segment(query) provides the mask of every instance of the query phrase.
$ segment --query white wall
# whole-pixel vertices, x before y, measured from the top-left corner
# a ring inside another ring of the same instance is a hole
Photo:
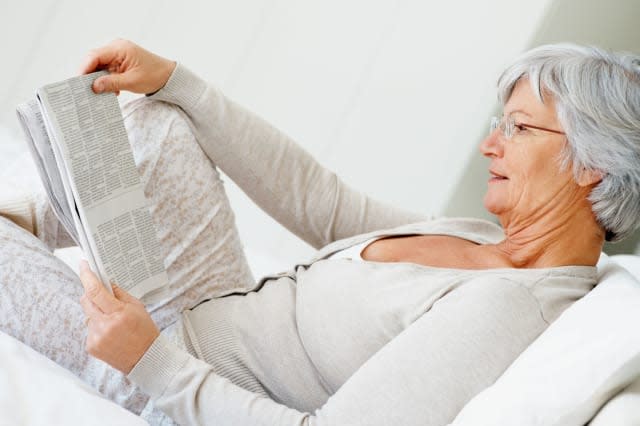
[[[443,214],[488,126],[488,118],[495,105],[495,81],[502,68],[532,42],[552,5],[551,0],[504,0],[433,2],[421,0],[338,0],[314,1],[287,0],[181,1],[123,1],[49,0],[14,2],[4,0],[0,6],[0,49],[3,65],[0,70],[0,123],[17,132],[13,109],[16,103],[29,97],[36,86],[74,74],[86,51],[117,36],[129,38],[156,52],[183,62],[234,98],[290,134],[327,166],[339,173],[347,182],[377,197],[410,209],[437,214]],[[251,205],[235,187],[228,190],[237,214],[239,227],[250,253],[272,253],[283,266],[305,257],[312,251]]]

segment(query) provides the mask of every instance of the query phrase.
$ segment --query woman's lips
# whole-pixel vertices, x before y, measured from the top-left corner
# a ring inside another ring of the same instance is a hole
[[[500,174],[493,171],[490,171],[490,177],[489,182],[496,182],[506,180],[508,180],[508,178]]]

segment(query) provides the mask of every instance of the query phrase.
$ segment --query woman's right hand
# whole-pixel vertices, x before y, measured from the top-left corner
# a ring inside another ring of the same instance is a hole
[[[103,69],[108,70],[110,74],[96,79],[93,84],[94,93],[113,92],[117,94],[122,90],[146,94],[157,92],[165,85],[176,66],[175,62],[154,54],[127,40],[118,39],[106,45],[90,51],[80,70],[84,74]]]

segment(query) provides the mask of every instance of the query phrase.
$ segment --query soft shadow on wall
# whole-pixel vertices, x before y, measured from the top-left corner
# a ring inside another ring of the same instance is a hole
[[[572,42],[584,44],[591,44],[617,51],[628,51],[640,54],[640,26],[636,20],[640,15],[640,0],[612,0],[605,2],[598,0],[554,0],[549,5],[545,15],[526,48],[530,48],[544,44],[560,42]],[[487,162],[477,151],[472,154],[464,173],[447,205],[444,213],[448,216],[468,216],[484,218],[495,221],[495,218],[484,210],[482,201],[488,177]],[[634,235],[621,242],[614,244],[605,243],[604,251],[609,254],[633,253],[640,254],[640,229]],[[482,129],[479,141],[486,135],[487,129]],[[500,110],[500,106],[496,104],[496,113]]]

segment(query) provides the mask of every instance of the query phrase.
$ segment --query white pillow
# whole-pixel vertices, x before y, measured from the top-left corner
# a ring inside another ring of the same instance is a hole
[[[636,279],[640,280],[640,256],[634,255],[615,255],[610,257],[610,261],[611,260],[627,269]]]
[[[0,332],[0,407],[0,425],[58,426],[71,425],[110,426],[114,425],[131,426],[142,426],[147,424],[144,420],[127,411],[116,404],[101,397],[92,389],[66,370],[10,336]]]
[[[526,349],[495,383],[472,399],[457,416],[452,425],[460,426],[516,425],[523,426],[584,426],[609,399],[631,383],[640,373],[640,334],[637,329],[640,322],[640,283],[624,268],[603,255],[598,268],[600,278],[599,283],[592,291],[565,311],[530,347]]]
[[[598,413],[595,417],[589,424],[589,426],[640,426],[640,379],[636,379],[633,383],[607,403]]]

